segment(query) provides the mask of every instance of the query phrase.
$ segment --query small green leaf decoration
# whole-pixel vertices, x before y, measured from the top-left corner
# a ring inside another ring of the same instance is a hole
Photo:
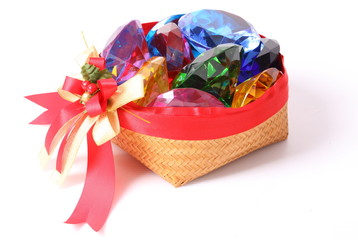
[[[82,66],[81,71],[81,73],[84,79],[90,81],[91,83],[95,83],[98,81],[96,80],[110,78],[112,77],[112,75],[107,69],[101,70],[100,70],[96,66],[86,63]]]
[[[110,73],[108,69],[103,69],[105,70],[101,70],[100,73],[99,71],[100,75],[98,79],[105,79],[112,78],[112,74]]]

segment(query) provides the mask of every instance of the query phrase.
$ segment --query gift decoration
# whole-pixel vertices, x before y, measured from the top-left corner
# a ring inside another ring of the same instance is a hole
[[[115,187],[114,159],[111,142],[120,147],[174,186],[180,186],[259,148],[286,139],[288,134],[287,117],[288,79],[278,42],[259,35],[253,26],[239,16],[221,10],[202,10],[191,13],[174,15],[159,22],[141,24],[137,19],[118,28],[110,38],[100,55],[92,45],[76,59],[82,65],[79,76],[66,77],[61,88],[54,92],[27,96],[28,99],[48,109],[31,123],[36,124],[50,125],[40,157],[41,163],[45,165],[57,148],[56,170],[59,183],[63,182],[69,173],[83,139],[87,138],[88,157],[86,178],[82,194],[74,211],[66,223],[87,223],[96,231],[101,229],[107,218],[111,208]]]

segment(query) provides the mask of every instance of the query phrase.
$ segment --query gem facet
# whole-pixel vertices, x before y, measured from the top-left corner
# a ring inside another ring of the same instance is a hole
[[[212,95],[206,92],[197,89],[191,88],[181,88],[177,89],[174,89],[170,91],[161,94],[148,105],[148,107],[225,107],[224,104]]]
[[[263,95],[266,91],[268,89],[275,83],[278,78],[282,76],[282,72],[275,68],[270,68],[253,77],[238,85],[235,91],[234,97],[232,103],[232,108],[236,108],[244,106],[254,101]]]
[[[278,42],[276,40],[267,38],[263,38],[261,39],[262,43],[262,49],[256,57],[252,59],[252,61],[241,68],[241,72],[239,76],[239,83],[240,83],[270,67],[278,67],[274,65],[276,61],[280,51],[280,46]]]
[[[103,57],[106,59],[106,67],[111,73],[114,67],[117,74],[114,78],[116,79],[118,85],[122,83],[132,77],[142,66],[150,57],[149,56],[148,48],[145,39],[143,30],[139,21],[133,20],[126,25],[119,27],[113,34],[108,41],[101,55]]]
[[[238,75],[240,71],[241,59],[243,52],[243,48],[236,44],[229,43],[220,45],[205,52],[200,55],[191,63],[186,66],[182,70],[173,81],[173,88],[196,88],[210,93],[216,97],[227,106],[231,106],[232,95],[235,89],[234,87],[237,81]]]
[[[173,15],[162,20],[155,25],[154,26],[148,33],[146,36],[146,41],[148,42],[152,39],[155,34],[157,30],[166,24],[172,22],[176,24],[178,24],[178,20],[185,14],[180,14],[176,15]]]
[[[192,61],[193,57],[190,47],[185,38],[183,38],[181,31],[175,23],[171,22],[161,27],[156,30],[154,35],[150,38],[147,37],[148,46],[149,50],[151,56],[162,56],[166,57],[168,70],[170,77],[174,78],[177,73],[186,65]]]
[[[189,13],[183,16],[179,19],[178,25],[191,46],[195,57],[201,53],[220,44],[227,43],[235,43],[241,45],[244,49],[246,56],[249,60],[257,55],[261,48],[261,38],[252,25],[240,17],[224,11],[216,10],[200,10],[195,12]]]
[[[137,73],[137,75],[140,75],[144,77],[144,86],[145,96],[142,98],[134,102],[141,106],[145,106],[149,103],[153,101],[156,97],[162,93],[169,91],[168,74],[165,57],[153,57],[147,61]]]

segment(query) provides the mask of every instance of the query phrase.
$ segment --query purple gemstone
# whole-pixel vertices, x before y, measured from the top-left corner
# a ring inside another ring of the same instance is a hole
[[[155,100],[148,104],[148,107],[225,107],[224,104],[212,95],[206,92],[197,89],[191,88],[177,88],[159,95]]]
[[[150,57],[149,55],[147,43],[146,44],[144,33],[141,24],[138,20],[133,20],[127,24],[120,27],[115,31],[108,41],[101,55],[103,57],[106,59],[106,66],[109,71],[112,71],[114,67],[117,73],[114,77],[119,85],[120,84],[132,77]]]

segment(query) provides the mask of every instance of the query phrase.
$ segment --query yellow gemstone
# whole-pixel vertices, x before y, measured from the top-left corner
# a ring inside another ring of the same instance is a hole
[[[275,83],[278,78],[282,76],[282,72],[275,68],[270,68],[252,77],[240,84],[236,87],[234,97],[232,103],[232,108],[236,108],[244,106],[254,101],[263,95],[266,91],[268,89]]]
[[[169,91],[168,73],[166,61],[164,57],[153,57],[147,61],[140,69],[137,73],[137,75],[142,75],[144,79],[144,90],[145,94],[144,97],[135,101],[139,106],[145,106],[151,102],[159,95],[165,92]]]

